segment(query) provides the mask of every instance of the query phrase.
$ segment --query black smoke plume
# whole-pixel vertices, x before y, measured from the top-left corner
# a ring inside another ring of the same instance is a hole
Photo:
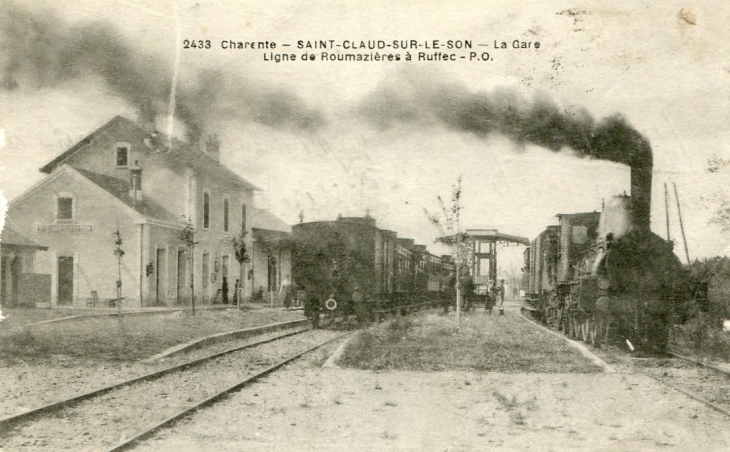
[[[172,81],[171,61],[142,54],[108,23],[98,22],[70,25],[52,11],[32,11],[3,0],[0,11],[0,88],[4,90],[58,88],[73,81],[95,79],[136,108],[150,104],[157,114],[167,114]],[[319,112],[307,106],[303,100],[288,91],[259,83],[239,75],[225,75],[211,71],[198,73],[192,83],[179,83],[176,92],[176,116],[185,124],[189,139],[201,135],[211,121],[223,118],[259,123],[270,127],[297,130],[314,130],[323,124],[323,117]]]
[[[648,230],[651,190],[651,176],[653,161],[652,150],[648,140],[628,123],[622,116],[616,115],[596,120],[584,109],[566,111],[547,96],[538,94],[529,99],[512,89],[500,88],[487,92],[472,92],[460,84],[442,81],[430,74],[408,72],[387,80],[359,104],[356,113],[378,128],[386,129],[400,123],[421,126],[441,125],[453,130],[471,133],[481,137],[501,135],[520,145],[533,144],[556,152],[567,148],[577,151],[579,155],[628,165],[631,169],[634,226]]]

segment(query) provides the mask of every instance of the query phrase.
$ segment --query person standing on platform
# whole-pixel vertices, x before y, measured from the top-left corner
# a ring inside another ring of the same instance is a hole
[[[499,294],[500,290],[498,284],[497,286],[497,281],[492,281],[492,283],[489,290],[490,294],[489,295],[491,299],[492,306],[494,306],[498,304],[499,300]]]
[[[499,310],[500,314],[504,314],[504,302],[505,292],[504,279],[500,280],[499,292],[500,302],[499,306]]]
[[[460,286],[461,294],[463,301],[463,308],[464,312],[469,312],[470,308],[471,310],[472,301],[474,294],[474,285],[473,280],[467,269],[464,269],[463,276],[460,276]]]
[[[222,294],[222,303],[224,304],[228,304],[228,286],[227,277],[224,276],[222,279],[222,290],[221,288]]]

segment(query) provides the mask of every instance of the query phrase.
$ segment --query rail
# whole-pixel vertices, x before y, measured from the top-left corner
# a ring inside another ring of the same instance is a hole
[[[280,334],[272,338],[265,339],[241,346],[229,349],[157,371],[97,389],[72,397],[35,408],[23,413],[0,418],[0,433],[4,433],[12,428],[19,423],[30,420],[35,417],[47,414],[75,405],[79,403],[102,395],[116,389],[146,381],[151,381],[160,378],[165,375],[197,366],[216,358],[238,351],[278,340],[287,337],[305,332],[310,330],[310,328],[306,328]]]
[[[353,332],[347,332],[287,358],[243,380],[228,388],[213,395],[193,406],[184,409],[149,428],[135,434],[130,438],[126,439],[112,447],[108,452],[120,452],[134,447],[139,442],[153,435],[158,431],[164,428],[171,426],[202,408],[212,405],[218,401],[282,367],[287,364],[310,352],[352,333]]]

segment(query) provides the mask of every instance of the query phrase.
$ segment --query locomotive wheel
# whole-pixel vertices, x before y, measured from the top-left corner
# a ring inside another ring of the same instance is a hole
[[[563,332],[568,336],[573,336],[575,331],[574,325],[574,321],[572,313],[566,311],[565,316],[564,328]]]
[[[561,313],[560,309],[554,308],[549,308],[546,318],[546,322],[549,327],[555,329],[559,329],[561,317]]]

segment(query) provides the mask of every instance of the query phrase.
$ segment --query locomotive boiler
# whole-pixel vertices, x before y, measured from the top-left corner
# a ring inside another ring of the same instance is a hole
[[[611,198],[605,205],[602,212],[558,214],[559,225],[548,227],[532,241],[525,253],[525,300],[546,324],[567,334],[597,344],[618,337],[630,347],[660,351],[666,348],[671,312],[681,297],[684,286],[685,274],[670,242],[651,232],[649,225],[651,186],[651,168],[631,169],[632,196],[622,195]]]

